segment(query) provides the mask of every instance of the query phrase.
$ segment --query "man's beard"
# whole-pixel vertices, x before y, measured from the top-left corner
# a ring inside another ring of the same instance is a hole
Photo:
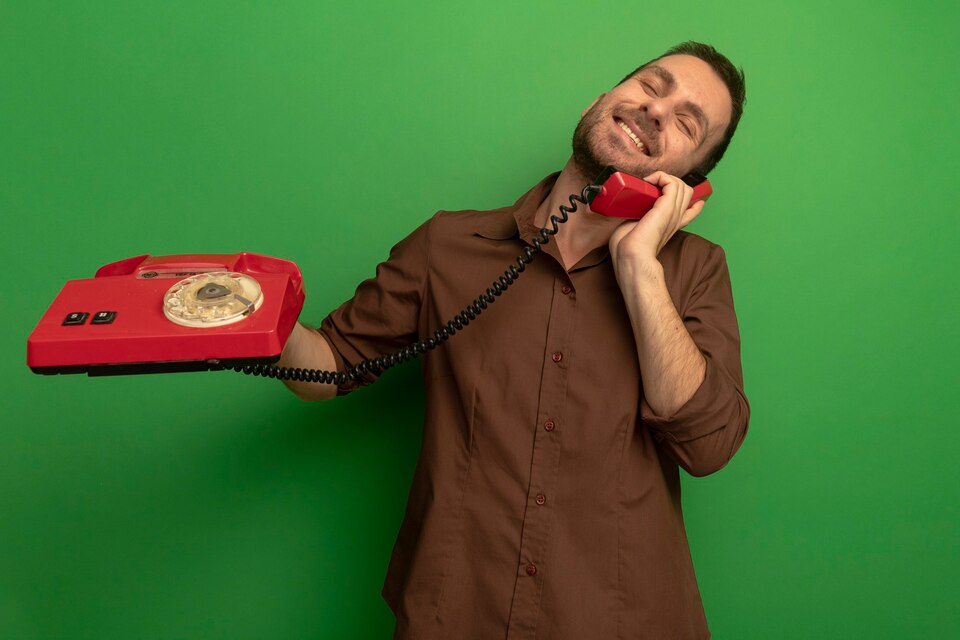
[[[584,177],[592,181],[609,165],[633,175],[643,176],[653,172],[651,168],[642,163],[632,163],[625,157],[628,153],[625,149],[622,153],[614,155],[607,148],[616,149],[624,145],[615,131],[604,132],[604,128],[612,123],[613,113],[601,108],[601,104],[597,103],[581,119],[573,133],[572,146],[574,164]],[[601,136],[609,137],[606,145]]]
[[[589,180],[594,180],[610,163],[601,158],[591,142],[603,118],[598,104],[593,106],[581,119],[574,132],[572,142],[573,159],[575,165],[582,175]]]

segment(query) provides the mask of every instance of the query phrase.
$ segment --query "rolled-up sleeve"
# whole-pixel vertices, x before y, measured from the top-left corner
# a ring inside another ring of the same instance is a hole
[[[714,472],[726,465],[740,447],[747,431],[750,410],[743,388],[739,330],[734,308],[729,274],[723,250],[712,243],[697,272],[691,295],[681,312],[684,325],[706,360],[705,377],[698,389],[690,399],[671,416],[657,415],[644,399],[640,406],[641,420],[652,429],[658,444],[668,450],[681,467],[694,476],[703,476]]]
[[[428,267],[428,232],[431,221],[427,221],[392,248],[388,259],[377,266],[376,275],[358,285],[353,297],[328,315],[321,324],[319,330],[331,346],[338,370],[343,371],[365,360],[381,356],[398,350],[417,340],[419,319]],[[348,381],[338,387],[338,396],[377,380],[377,375],[368,374],[359,381]]]

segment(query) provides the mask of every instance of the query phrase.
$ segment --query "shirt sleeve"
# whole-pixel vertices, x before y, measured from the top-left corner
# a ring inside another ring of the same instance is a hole
[[[686,471],[695,476],[703,476],[714,472],[726,465],[738,449],[746,434],[749,418],[749,406],[744,393],[740,349],[740,337],[734,308],[729,274],[723,250],[718,245],[711,245],[697,277],[692,293],[682,313],[684,325],[706,360],[705,378],[690,400],[672,415],[666,416],[655,413],[644,399],[641,403],[641,419],[652,429],[655,438]]]
[[[418,323],[423,300],[428,262],[427,238],[430,221],[427,221],[392,248],[388,259],[377,266],[376,275],[358,285],[353,297],[328,315],[321,324],[319,331],[330,345],[339,371],[344,371],[364,360],[386,355],[402,348],[418,339]],[[367,374],[359,381],[349,380],[337,387],[339,396],[376,381],[378,375]]]

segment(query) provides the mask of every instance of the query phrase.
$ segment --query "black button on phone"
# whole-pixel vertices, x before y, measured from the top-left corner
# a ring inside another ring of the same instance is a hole
[[[116,316],[116,311],[97,311],[91,320],[91,324],[109,324],[113,322]]]
[[[86,321],[89,315],[88,313],[84,312],[72,312],[67,315],[62,323],[63,326],[74,325],[83,325]]]

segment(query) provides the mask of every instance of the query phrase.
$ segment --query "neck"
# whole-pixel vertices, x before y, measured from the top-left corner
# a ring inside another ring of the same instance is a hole
[[[586,255],[595,249],[607,244],[613,232],[623,221],[593,213],[589,207],[578,203],[577,211],[569,216],[568,221],[560,226],[558,233],[553,238],[566,270],[570,269]],[[534,220],[539,227],[549,226],[549,215],[560,215],[559,206],[564,205],[569,206],[568,196],[572,194],[580,194],[585,186],[593,181],[596,176],[586,177],[580,172],[571,158],[566,164],[558,178],[549,196],[538,209]]]

